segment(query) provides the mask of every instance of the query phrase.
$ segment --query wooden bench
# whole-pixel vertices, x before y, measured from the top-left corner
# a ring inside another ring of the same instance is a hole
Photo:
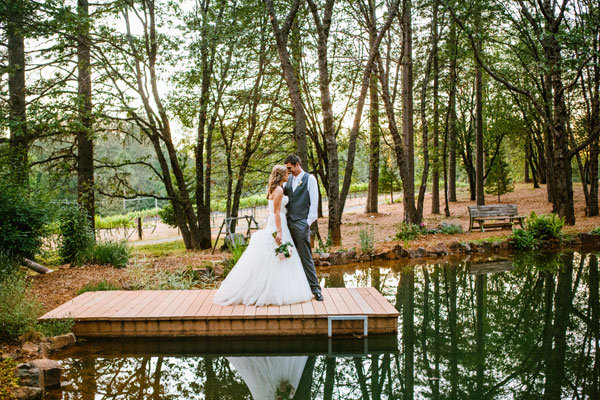
[[[511,228],[518,223],[523,228],[524,217],[518,215],[517,206],[515,205],[508,204],[504,205],[471,206],[468,206],[470,221],[469,232],[475,227],[474,223],[477,223],[480,230],[484,232],[484,228]]]

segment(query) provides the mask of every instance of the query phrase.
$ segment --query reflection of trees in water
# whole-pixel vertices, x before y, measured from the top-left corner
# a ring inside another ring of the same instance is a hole
[[[599,399],[600,353],[598,260],[596,255],[565,254],[554,256],[526,256],[516,262],[513,271],[486,275],[473,273],[477,270],[466,263],[455,265],[429,265],[375,268],[360,273],[366,284],[377,285],[400,312],[399,353],[330,357],[318,355],[308,357],[295,399],[392,399],[429,398],[433,399],[532,398],[558,399],[566,397]],[[250,399],[250,394],[243,380],[223,357],[131,357],[127,358],[88,358],[66,361],[66,379],[74,381],[73,391],[65,394],[64,399]],[[326,286],[350,286],[353,278],[333,273],[326,280]]]

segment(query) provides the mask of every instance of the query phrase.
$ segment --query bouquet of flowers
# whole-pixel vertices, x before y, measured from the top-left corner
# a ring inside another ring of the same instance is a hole
[[[290,258],[292,254],[292,250],[293,246],[291,242],[287,241],[275,248],[275,254],[278,255],[280,260],[283,260],[287,258]],[[277,233],[277,232],[273,232],[272,235],[275,240]]]

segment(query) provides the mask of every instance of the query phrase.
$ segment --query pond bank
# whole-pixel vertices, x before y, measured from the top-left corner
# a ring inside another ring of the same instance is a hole
[[[339,250],[329,253],[314,253],[315,266],[326,267],[355,263],[385,260],[418,259],[429,259],[450,256],[462,256],[472,254],[479,254],[483,256],[500,255],[510,256],[519,250],[515,249],[514,240],[510,237],[494,238],[470,241],[442,241],[419,247],[397,244],[390,244],[386,247],[379,248],[372,254],[367,254],[351,250]],[[545,251],[576,250],[585,250],[589,251],[600,250],[600,236],[588,233],[580,233],[561,238],[540,242],[537,249]]]

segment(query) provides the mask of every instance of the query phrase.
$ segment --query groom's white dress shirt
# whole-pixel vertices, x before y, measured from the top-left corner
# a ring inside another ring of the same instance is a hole
[[[310,201],[310,206],[308,215],[307,220],[309,227],[313,222],[317,220],[318,211],[318,186],[317,181],[314,175],[309,175],[308,184],[307,190],[308,190]],[[295,191],[299,183],[303,177],[306,172],[303,171],[295,177],[292,174],[292,190]]]

